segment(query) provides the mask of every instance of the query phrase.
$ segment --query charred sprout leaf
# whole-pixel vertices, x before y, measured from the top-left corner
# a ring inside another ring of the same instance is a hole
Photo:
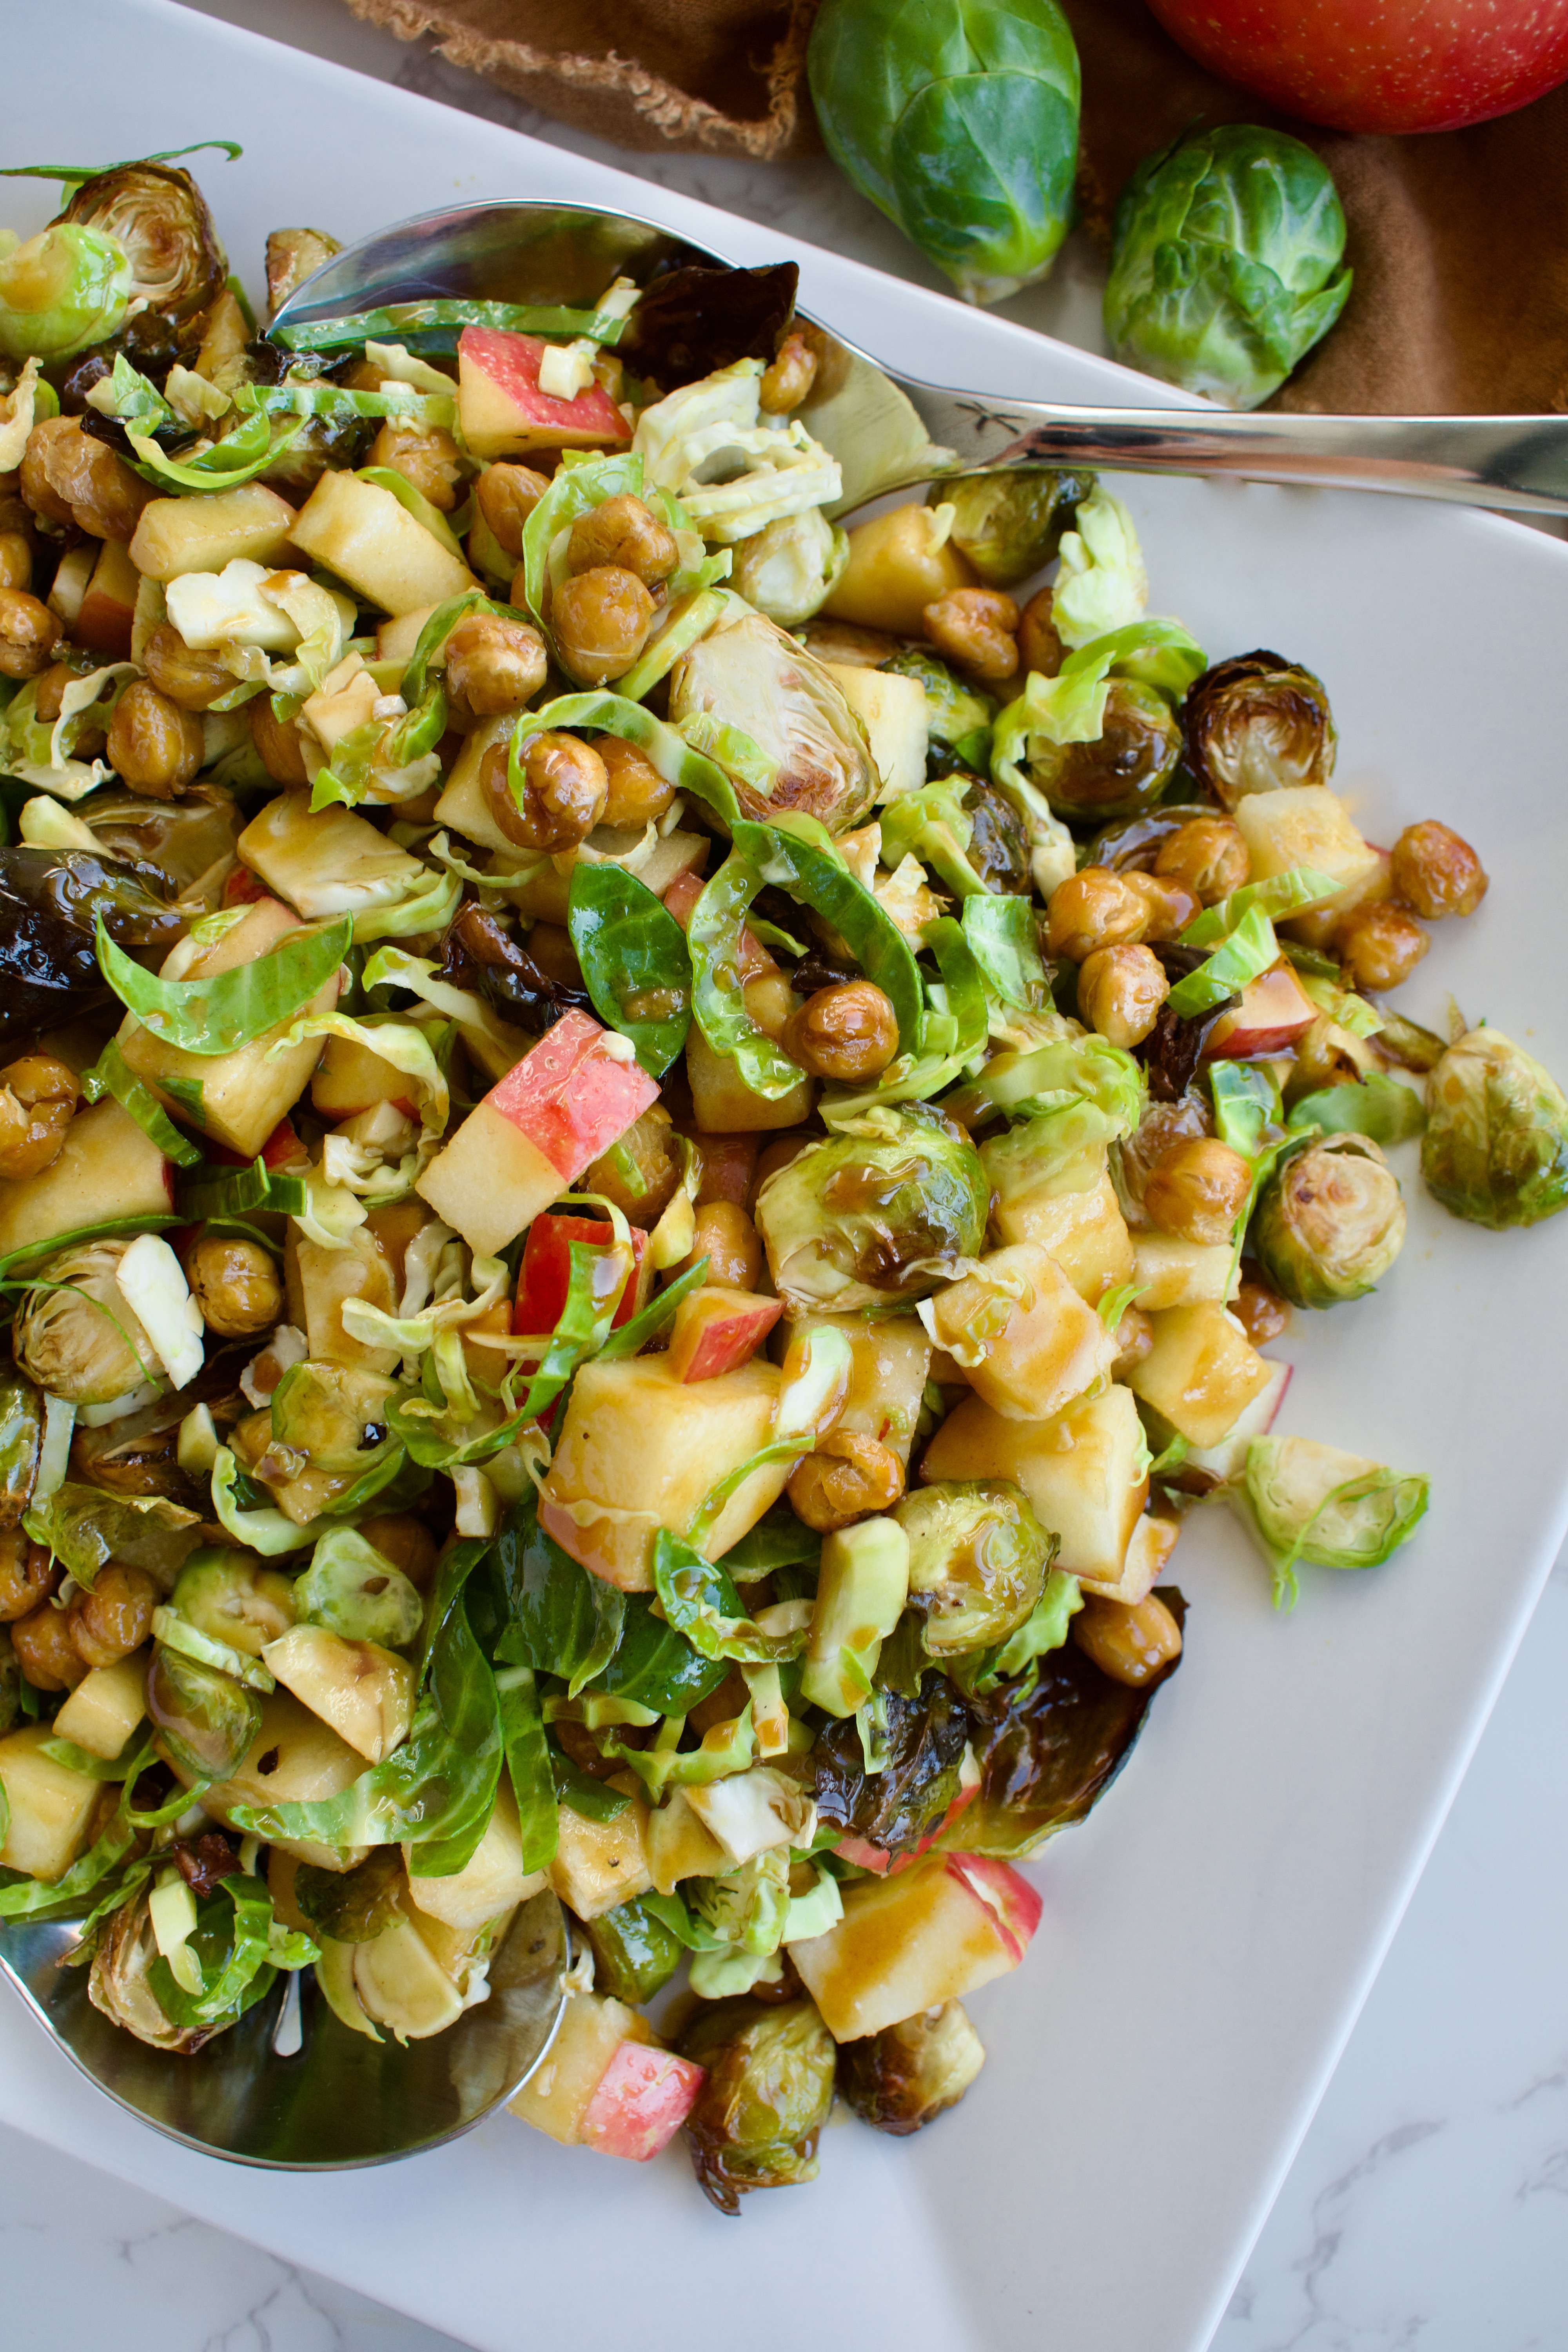
[[[1500,1034],[1484,1027],[1468,1032],[1444,1054],[1430,1075],[1427,1090],[1428,1122],[1422,1150],[1422,1175],[1434,1196],[1455,1215],[1496,1229],[1533,1223],[1557,1213],[1568,1200],[1568,1099],[1542,1065]]]
[[[90,1589],[100,1568],[111,1559],[151,1570],[168,1583],[177,1565],[194,1549],[199,1531],[198,1514],[158,1495],[120,1496],[68,1476],[42,1503],[34,1502],[22,1522],[34,1541],[44,1543],[81,1586]]]
[[[595,1010],[608,1024],[632,1039],[644,1069],[659,1078],[683,1048],[691,1020],[691,960],[680,925],[646,885],[617,867],[578,862],[573,870],[567,925]]]
[[[961,2100],[984,2063],[985,2052],[960,2001],[950,2000],[868,2037],[840,2045],[838,2055],[838,2089],[858,2119],[885,2133],[904,2137],[920,2129]]]
[[[1004,590],[1015,587],[1056,558],[1063,532],[1073,526],[1079,501],[1089,496],[1093,478],[1075,474],[1018,469],[946,478],[928,494],[928,503],[950,503],[955,509],[949,538],[986,585]]]
[[[1005,793],[983,779],[977,778],[963,784],[963,807],[971,827],[966,859],[988,893],[1028,900],[1034,892],[1029,825]],[[1016,917],[1009,914],[994,919],[1011,929]]]
[[[618,344],[621,355],[637,373],[653,378],[666,392],[750,358],[772,361],[794,310],[799,271],[795,263],[784,263],[747,269],[692,265],[669,269],[643,291]]]
[[[642,1900],[632,1900],[616,1906],[587,1924],[586,1931],[594,1951],[595,1989],[637,2007],[647,2001],[668,1982],[679,1965],[684,1949],[682,1939]]]
[[[85,851],[0,846],[0,969],[5,984],[0,997],[0,1034],[68,1021],[111,1002],[96,959],[94,923],[100,914],[111,938],[129,947],[167,947],[183,935],[186,920],[165,905],[160,877],[156,891],[134,868]]]
[[[1058,1540],[1041,1526],[1022,1490],[1005,1481],[947,1482],[925,1486],[902,1497],[892,1513],[910,1538],[910,1602],[925,1617],[924,1643],[931,1656],[945,1657],[1001,1643],[1026,1622],[1042,1596],[1047,1571],[1055,1559]]]
[[[1294,1606],[1298,1589],[1296,1566],[1302,1561],[1352,1571],[1382,1564],[1412,1536],[1427,1507],[1431,1486],[1426,1476],[1403,1475],[1376,1463],[1305,1439],[1262,1437],[1249,1443],[1242,1486],[1237,1492],[1246,1516],[1273,1571],[1275,1606],[1288,1610]]]
[[[1260,1199],[1251,1229],[1251,1246],[1275,1287],[1298,1307],[1325,1307],[1358,1297],[1372,1290],[1393,1264],[1404,1243],[1406,1217],[1399,1185],[1377,1145],[1360,1133],[1333,1134],[1284,1159]]]
[[[775,1283],[795,1311],[816,1307],[838,1314],[870,1309],[890,1312],[930,1291],[961,1259],[974,1255],[983,1242],[990,1193],[978,1156],[963,1131],[928,1104],[910,1103],[868,1112],[844,1132],[808,1147],[768,1179],[758,1199],[756,1215]]]
[[[1252,409],[1269,395],[1337,320],[1349,295],[1352,273],[1341,266],[1346,237],[1344,215],[1329,169],[1313,151],[1281,131],[1241,123],[1190,131],[1138,166],[1116,207],[1114,255],[1104,302],[1106,329],[1118,357],[1148,373],[1237,409]]]
[[[374,1939],[403,1916],[401,1895],[406,1881],[401,1853],[396,1847],[380,1847],[350,1872],[336,1871],[302,1864],[294,1880],[294,1903],[317,1933],[339,1942],[357,1943]]]
[[[1261,648],[1212,666],[1190,687],[1183,710],[1186,761],[1193,773],[1228,811],[1250,793],[1329,782],[1335,765],[1337,734],[1325,688],[1311,672]]]
[[[771,2005],[744,1996],[704,2006],[680,2040],[680,2053],[703,2066],[706,2079],[685,2124],[698,2180],[711,2202],[727,2214],[738,2214],[740,2196],[755,2189],[804,2183],[817,2177],[816,2143],[832,2102],[836,2052],[831,2035],[809,2000]]]
[[[839,1829],[894,1855],[911,1852],[940,1828],[958,1791],[962,1760],[971,1727],[965,1706],[944,1675],[932,1670],[925,1674],[913,1697],[884,1690],[886,1765],[875,1773],[868,1772],[859,1728],[853,1715],[825,1726],[806,1760],[822,1826]]]
[[[880,784],[862,726],[824,664],[772,621],[739,605],[680,657],[670,671],[668,718],[676,728],[700,719],[740,728],[773,766],[772,781],[765,793],[737,775],[732,778],[742,814],[765,823],[793,810],[816,818],[836,837],[855,829],[869,812]]]
[[[124,164],[82,182],[59,217],[112,238],[125,253],[130,269],[129,298],[178,320],[206,309],[223,288],[228,265],[205,202],[189,171],[165,163],[145,162]]]

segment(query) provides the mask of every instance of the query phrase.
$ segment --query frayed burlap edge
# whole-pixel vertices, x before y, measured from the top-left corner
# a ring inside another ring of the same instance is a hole
[[[805,99],[805,61],[809,31],[819,0],[792,0],[787,30],[762,71],[769,101],[765,118],[748,121],[731,117],[614,50],[604,57],[543,49],[523,40],[487,38],[454,15],[419,0],[346,0],[353,15],[410,43],[428,37],[443,58],[485,77],[558,119],[628,147],[701,149],[767,161],[818,145],[814,119]]]

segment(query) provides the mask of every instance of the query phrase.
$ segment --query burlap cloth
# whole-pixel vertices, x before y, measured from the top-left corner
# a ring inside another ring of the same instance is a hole
[[[1458,132],[1399,139],[1347,137],[1286,121],[1232,84],[1209,76],[1168,38],[1139,0],[1063,0],[1082,55],[1084,94],[1079,196],[1089,232],[1104,238],[1117,194],[1136,161],[1191,122],[1243,120],[1279,122],[1314,144],[1332,170],[1347,213],[1355,286],[1341,322],[1276,400],[1280,406],[1343,412],[1568,410],[1568,85],[1513,116]],[[451,62],[479,72],[554,118],[626,147],[703,149],[767,160],[818,146],[803,66],[815,0],[346,0],[356,15],[410,40],[428,37]]]

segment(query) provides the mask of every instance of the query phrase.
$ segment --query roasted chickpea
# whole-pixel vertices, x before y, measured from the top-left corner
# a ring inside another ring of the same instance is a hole
[[[1150,1034],[1171,987],[1166,973],[1150,949],[1141,944],[1121,944],[1092,950],[1080,966],[1078,994],[1080,1017],[1108,1042],[1129,1050]]]
[[[549,485],[547,478],[521,464],[501,463],[486,466],[475,483],[475,496],[479,509],[490,533],[505,553],[516,561],[521,556],[523,525]]]
[[[759,1194],[769,1179],[781,1169],[788,1165],[815,1138],[808,1135],[784,1135],[763,1146],[758,1154],[747,1198],[747,1209],[754,1214]]]
[[[801,1007],[801,1001],[785,974],[776,969],[759,971],[743,982],[742,995],[746,1010],[753,1021],[766,1034],[790,1050],[785,1039],[786,1030]]]
[[[79,417],[62,415],[42,421],[32,427],[20,469],[22,496],[32,510],[59,526],[73,525],[98,539],[130,541],[142,509],[155,494],[110,447],[85,433]]]
[[[573,523],[565,554],[570,572],[579,575],[605,566],[630,572],[648,590],[659,585],[674,572],[679,560],[674,536],[643,500],[626,492],[611,497]]]
[[[787,1484],[788,1497],[797,1516],[812,1528],[827,1533],[891,1507],[904,1492],[904,1473],[897,1454],[875,1439],[840,1429],[825,1435],[815,1451],[797,1465]]]
[[[1401,985],[1429,950],[1430,940],[1410,912],[1388,900],[1358,908],[1345,917],[1334,934],[1335,945],[1353,985],[1363,990],[1386,991]]]
[[[782,1039],[785,1049],[812,1076],[857,1083],[875,1076],[886,1068],[899,1052],[899,1027],[892,1003],[879,987],[866,979],[836,983],[816,991],[791,1018]]]
[[[31,547],[25,533],[15,530],[0,531],[0,586],[8,589],[28,589],[32,577],[33,562]]]
[[[1149,1313],[1131,1304],[1124,1311],[1113,1337],[1117,1352],[1110,1370],[1110,1379],[1125,1382],[1130,1372],[1152,1349],[1154,1335],[1152,1323]]]
[[[1103,866],[1086,866],[1059,884],[1049,898],[1047,914],[1047,946],[1050,954],[1080,962],[1096,949],[1142,940],[1149,910],[1143,898],[1131,887],[1130,878]]]
[[[446,513],[457,505],[456,487],[463,462],[453,436],[441,427],[420,432],[389,418],[381,427],[370,450],[370,463],[400,473],[432,506]]]
[[[114,1665],[139,1647],[151,1633],[153,1616],[162,1599],[162,1590],[149,1570],[112,1559],[99,1570],[91,1590],[78,1594],[68,1612],[72,1642],[88,1667],[100,1668]]]
[[[675,787],[665,780],[646,755],[622,738],[605,736],[595,745],[605,767],[608,782],[608,796],[602,822],[616,828],[643,830],[647,823],[662,817],[675,797]]]
[[[458,622],[447,638],[446,651],[446,684],[477,716],[493,716],[521,710],[544,683],[548,664],[543,641],[529,625],[489,614],[471,614]]]
[[[89,1668],[73,1641],[69,1613],[47,1601],[13,1623],[11,1638],[16,1656],[27,1681],[39,1690],[53,1692],[71,1689],[84,1678]]]
[[[0,1529],[0,1622],[12,1622],[25,1616],[51,1597],[64,1577],[47,1547],[30,1541],[20,1526]]]
[[[524,787],[521,808],[513,798],[509,779],[509,745],[494,744],[483,758],[479,781],[488,811],[508,839],[533,851],[551,852],[572,847],[585,838],[600,820],[608,793],[604,763],[594,748],[574,736],[549,730],[530,740],[523,758]]]
[[[80,652],[68,644],[52,664],[37,677],[34,689],[36,716],[45,725],[52,725],[60,716],[63,709],[65,692],[72,684],[100,665],[100,656]]]
[[[1257,1266],[1245,1265],[1237,1297],[1230,1302],[1230,1312],[1240,1321],[1252,1346],[1257,1349],[1283,1335],[1289,1326],[1293,1311],[1290,1306],[1263,1277]]]
[[[1152,1593],[1138,1604],[1127,1604],[1091,1595],[1071,1620],[1069,1631],[1076,1644],[1111,1679],[1135,1688],[1154,1679],[1180,1655],[1183,1644],[1180,1628],[1163,1602]]]
[[[80,1085],[68,1066],[51,1055],[26,1055],[0,1072],[0,1178],[16,1181],[37,1175],[53,1163],[62,1147],[79,1099]]]
[[[1325,1014],[1319,1014],[1297,1042],[1288,1082],[1288,1095],[1291,1097],[1340,1083],[1354,1083],[1361,1074],[1348,1046],[1354,1042]]]
[[[46,604],[21,587],[0,588],[0,676],[19,680],[37,677],[48,667],[62,634],[61,624]]]
[[[1001,591],[980,587],[957,589],[922,608],[922,621],[926,635],[942,656],[977,679],[994,684],[1012,677],[1019,666],[1019,650],[1016,636],[1021,617],[1015,599]]]
[[[785,335],[773,360],[763,372],[759,387],[759,405],[764,414],[784,415],[799,406],[811,391],[817,371],[817,356],[802,332],[794,330]]]
[[[1195,818],[1177,827],[1161,845],[1154,865],[1155,876],[1167,877],[1184,886],[1204,907],[1214,905],[1247,882],[1251,862],[1245,839],[1233,819],[1218,814]]]
[[[1244,1157],[1215,1138],[1202,1138],[1175,1142],[1155,1163],[1143,1192],[1143,1208],[1155,1225],[1168,1234],[1200,1245],[1215,1246],[1229,1242],[1250,1192],[1252,1171]]]
[[[536,964],[547,976],[566,985],[583,988],[583,973],[567,929],[543,920],[533,924],[527,935],[527,951]]]
[[[191,649],[172,624],[163,623],[152,632],[142,653],[142,664],[151,681],[165,697],[187,711],[201,713],[237,685],[235,677],[215,653]]]
[[[1038,590],[1024,607],[1018,625],[1017,642],[1020,663],[1026,670],[1051,677],[1058,674],[1068,652],[1056,629],[1053,617],[1054,604],[1053,589],[1047,585]]]
[[[360,1522],[357,1530],[373,1548],[399,1570],[421,1591],[427,1590],[435,1578],[439,1549],[433,1535],[424,1522],[408,1513],[380,1515]]]
[[[637,660],[652,627],[657,609],[647,587],[633,572],[616,565],[600,564],[566,581],[553,597],[549,618],[563,661],[576,679],[597,686],[622,676]]]
[[[145,678],[133,679],[119,698],[110,725],[107,751],[108,761],[130,790],[160,800],[173,799],[194,780],[201,765],[204,750],[204,731],[199,719],[175,703]]]
[[[247,705],[254,746],[270,778],[287,787],[300,787],[310,781],[310,773],[299,729],[292,719],[280,720],[273,711],[271,696],[264,692]]]
[[[706,1255],[710,1261],[707,1282],[749,1291],[755,1290],[762,1268],[762,1244],[752,1220],[742,1207],[727,1200],[712,1200],[696,1209],[693,1247],[679,1271],[686,1271]]]
[[[242,1237],[205,1234],[194,1244],[184,1264],[187,1281],[207,1328],[225,1339],[250,1338],[274,1328],[283,1314],[283,1294],[271,1255],[259,1244]]]
[[[1489,880],[1472,846],[1441,821],[1427,820],[1406,828],[1397,839],[1393,849],[1391,879],[1395,898],[1427,920],[1473,913],[1486,894]]]
[[[1149,940],[1173,940],[1197,914],[1200,908],[1194,894],[1184,885],[1173,878],[1131,869],[1122,877],[1143,901],[1147,909],[1143,937]]]

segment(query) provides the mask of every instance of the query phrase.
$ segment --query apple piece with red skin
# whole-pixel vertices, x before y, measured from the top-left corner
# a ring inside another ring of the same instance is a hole
[[[607,1221],[559,1214],[537,1216],[530,1228],[520,1265],[511,1326],[513,1333],[531,1336],[549,1334],[554,1329],[566,1305],[571,1274],[571,1244],[604,1249],[613,1242],[613,1231]],[[634,1267],[614,1315],[612,1328],[623,1326],[646,1303],[653,1271],[647,1258],[647,1234],[641,1227],[630,1227]]]
[[[795,1967],[836,2041],[846,2042],[872,2033],[949,2000],[960,1999],[1016,1967],[1038,1923],[1042,1906],[1038,1894],[1010,1865],[985,1856],[931,1853],[900,1873],[858,1881],[844,1888],[844,1916],[826,1935],[789,1945]]]
[[[494,1255],[535,1220],[658,1098],[659,1087],[629,1055],[629,1047],[588,1015],[575,1009],[565,1013],[487,1095],[417,1180],[416,1190],[478,1255]]]
[[[893,1855],[889,1851],[850,1832],[833,1850],[840,1859],[880,1876],[890,1876],[907,1869],[933,1848],[959,1819],[979,1792],[982,1779],[976,1767],[972,1784],[960,1790],[940,1823],[910,1852]]]
[[[141,577],[123,541],[105,541],[91,575],[70,635],[78,644],[114,662],[130,659],[135,609]]]
[[[702,2067],[663,2049],[631,2042],[620,2042],[584,2112],[579,2126],[580,2141],[604,2154],[643,2162],[662,2152],[684,2123],[700,2093],[706,2073]]]
[[[1239,1004],[1218,1016],[1205,1043],[1204,1059],[1242,1059],[1284,1052],[1300,1037],[1317,1017],[1318,1009],[1305,992],[1289,964],[1282,960],[1246,986]]]
[[[676,1379],[689,1384],[718,1377],[736,1370],[752,1357],[782,1315],[782,1303],[728,1285],[703,1286],[682,1300],[674,1316],[668,1359]]]
[[[1532,7],[1499,8],[1495,0],[1150,0],[1155,16],[1192,58],[1287,113],[1346,132],[1387,134],[1454,130],[1513,112],[1568,79],[1568,0],[1538,0]]]
[[[539,390],[540,367],[549,345],[541,339],[509,331],[470,326],[464,328],[458,341],[458,415],[466,441],[475,458],[492,459],[540,448],[620,446],[631,439],[631,427],[604,387],[596,383],[567,402],[551,396]]]

